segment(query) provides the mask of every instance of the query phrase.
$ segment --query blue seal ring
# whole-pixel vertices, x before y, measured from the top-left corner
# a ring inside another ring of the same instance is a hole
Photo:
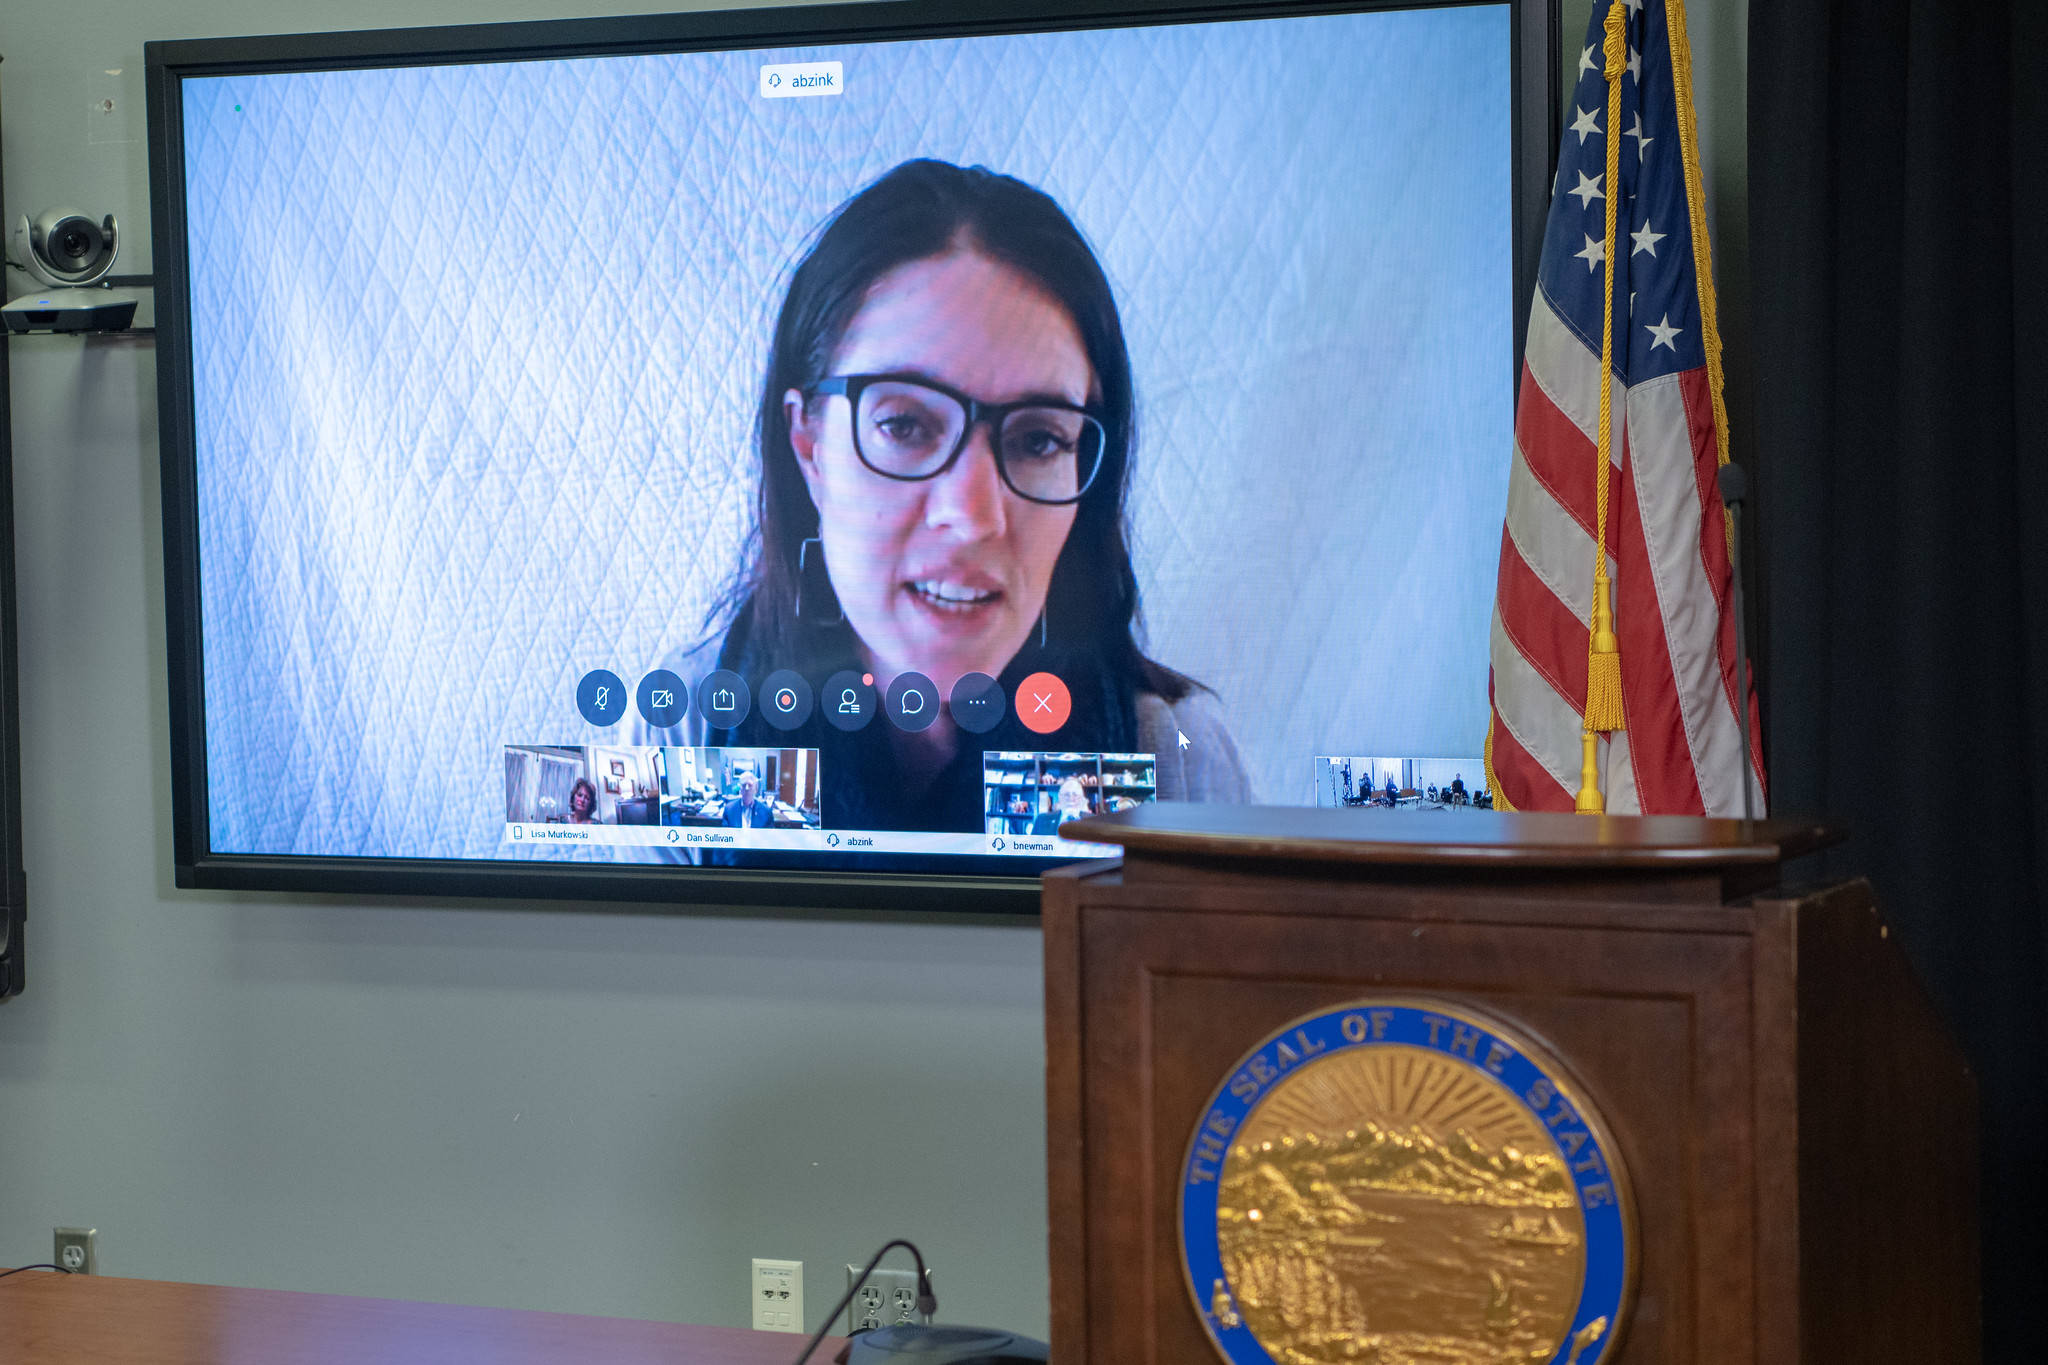
[[[1221,1285],[1238,1295],[1223,1264],[1218,1229],[1220,1179],[1232,1136],[1282,1081],[1306,1065],[1352,1050],[1401,1044],[1429,1051],[1474,1070],[1502,1086],[1556,1142],[1562,1133],[1573,1138],[1568,1166],[1585,1228],[1585,1271],[1581,1295],[1551,1365],[1597,1365],[1619,1341],[1634,1288],[1635,1252],[1633,1208],[1619,1151],[1598,1115],[1560,1063],[1518,1030],[1469,1006],[1419,996],[1360,999],[1296,1020],[1275,1031],[1243,1057],[1209,1099],[1191,1137],[1181,1172],[1179,1218],[1184,1278],[1198,1317],[1222,1356],[1234,1365],[1278,1365],[1239,1314],[1220,1321],[1201,1285]],[[1574,1339],[1589,1332],[1598,1339],[1574,1351]]]

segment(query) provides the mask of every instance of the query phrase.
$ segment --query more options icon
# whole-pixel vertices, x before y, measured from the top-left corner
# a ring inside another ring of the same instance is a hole
[[[925,730],[937,719],[939,708],[939,693],[933,681],[917,671],[909,671],[897,676],[891,683],[886,694],[885,706],[891,720],[901,729],[914,732]]]
[[[849,670],[842,670],[828,677],[819,703],[827,722],[841,731],[851,732],[863,729],[872,721],[880,703],[871,675]]]
[[[977,734],[986,734],[1000,723],[1007,711],[1006,699],[996,679],[981,672],[970,672],[961,676],[955,684],[949,698],[950,711],[955,724],[963,730]]]
[[[778,730],[792,731],[804,724],[812,713],[814,700],[810,685],[801,675],[791,670],[781,669],[770,673],[761,686],[758,701],[763,718]]]
[[[727,729],[737,726],[746,719],[751,709],[752,700],[748,686],[736,672],[720,669],[712,672],[699,682],[696,692],[696,700],[699,713],[711,729]]]

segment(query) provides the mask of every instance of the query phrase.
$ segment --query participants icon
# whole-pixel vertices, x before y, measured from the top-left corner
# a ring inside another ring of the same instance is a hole
[[[579,682],[576,693],[576,703],[579,711],[590,725],[602,728],[617,724],[625,712],[628,694],[625,685],[618,675],[608,669],[596,669],[586,674]]]
[[[879,700],[871,675],[851,670],[842,670],[828,677],[823,693],[823,712],[828,723],[841,731],[852,732],[864,729],[872,720],[879,707]]]

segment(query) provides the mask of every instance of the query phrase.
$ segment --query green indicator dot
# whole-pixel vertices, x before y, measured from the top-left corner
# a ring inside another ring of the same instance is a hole
[[[242,105],[238,103],[233,106],[235,112],[242,112]]]

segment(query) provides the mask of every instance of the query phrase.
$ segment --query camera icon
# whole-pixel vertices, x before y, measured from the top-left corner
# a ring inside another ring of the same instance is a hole
[[[639,683],[635,694],[639,712],[650,727],[664,729],[679,724],[687,711],[688,696],[684,682],[678,675],[666,669],[656,669],[645,675]]]

